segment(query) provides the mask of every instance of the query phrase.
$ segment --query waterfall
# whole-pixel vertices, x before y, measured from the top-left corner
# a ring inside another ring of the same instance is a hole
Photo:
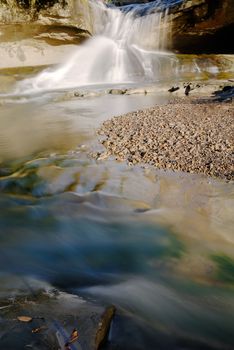
[[[123,11],[119,8],[113,7],[108,7],[103,3],[99,1],[90,1],[90,8],[93,20],[93,37],[89,39],[83,44],[79,46],[71,57],[64,63],[54,68],[46,69],[35,77],[26,80],[20,83],[18,87],[19,91],[30,92],[34,92],[44,90],[51,90],[98,85],[151,82],[157,81],[163,76],[170,75],[170,69],[175,60],[173,55],[165,51],[166,43],[169,37],[169,33],[166,23],[167,11],[161,11],[152,13],[142,16],[138,14],[137,10]]]

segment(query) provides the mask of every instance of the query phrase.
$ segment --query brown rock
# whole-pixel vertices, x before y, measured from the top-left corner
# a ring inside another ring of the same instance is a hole
[[[172,28],[172,49],[182,52],[186,52],[190,53],[201,52],[233,53],[234,48],[230,39],[234,34],[234,11],[233,0],[195,0],[191,1],[187,0],[177,7],[172,9],[170,16],[170,21]]]
[[[96,333],[95,344],[95,348],[96,350],[100,349],[100,346],[103,345],[103,344],[107,337],[109,330],[111,322],[114,316],[116,310],[114,306],[111,306],[107,308],[102,316],[100,321],[99,323],[99,327]]]

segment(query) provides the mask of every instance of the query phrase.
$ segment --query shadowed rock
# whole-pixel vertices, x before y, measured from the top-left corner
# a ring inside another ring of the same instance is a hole
[[[174,92],[180,89],[177,85],[177,87],[172,86],[168,91],[169,92]]]
[[[232,38],[234,33],[234,11],[233,0],[198,0],[190,1],[188,0],[183,2],[180,6],[173,8],[170,15],[170,20],[172,27],[172,49],[182,52],[194,52],[233,53],[233,47],[232,40],[228,40],[228,38]]]
[[[134,0],[123,0],[115,4],[126,5],[122,7],[123,11],[129,11],[133,9],[137,15],[141,16],[160,11],[165,11],[166,7],[168,12],[166,22],[163,18],[162,24],[167,26],[170,30],[172,38],[171,43],[168,39],[168,48],[174,50],[185,53],[233,53],[233,47],[232,40],[228,39],[233,37],[234,33],[234,11],[233,0],[178,0],[162,1],[156,0],[151,2],[147,2],[139,0],[137,5]]]
[[[110,323],[113,317],[115,309],[113,306],[107,308],[86,302],[78,297],[64,293],[55,292],[50,295],[43,292],[16,298],[14,302],[6,300],[0,300],[1,313],[0,328],[1,329],[0,336],[1,349],[24,349],[28,348],[44,350],[52,349],[93,350],[98,350],[105,340],[109,329]]]
[[[215,97],[214,96],[214,100],[219,102],[228,101],[232,101],[234,97],[234,86],[224,86],[223,89],[219,90],[218,90],[213,93]]]

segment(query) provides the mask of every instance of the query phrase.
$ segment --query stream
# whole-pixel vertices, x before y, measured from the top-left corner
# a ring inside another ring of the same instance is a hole
[[[129,13],[125,14],[109,9],[102,12],[105,22],[97,22],[97,33],[105,23],[105,31],[80,46],[71,58],[62,65],[41,70],[37,75],[18,70],[13,82],[7,74],[0,84],[1,97],[0,108],[0,299],[14,297],[22,292],[22,282],[39,290],[46,284],[49,288],[72,294],[101,305],[113,304],[117,309],[106,344],[103,348],[107,350],[166,349],[234,349],[234,343],[234,295],[233,291],[234,275],[234,242],[233,227],[234,191],[233,184],[201,175],[159,170],[148,165],[133,166],[118,162],[112,157],[105,159],[92,157],[92,153],[103,149],[96,132],[103,121],[114,116],[168,102],[171,98],[163,91],[150,94],[115,95],[102,92],[112,88],[131,88],[158,83],[171,84],[174,80],[176,56],[163,51],[163,43],[149,50],[150,40],[139,50],[136,27],[144,36],[150,24],[136,23]],[[125,41],[124,33],[133,22],[133,30]],[[89,91],[86,97],[76,97],[75,91]],[[119,25],[108,29],[109,17]],[[116,46],[116,33],[122,34],[117,38],[121,46]],[[157,70],[156,80],[150,81],[148,76],[155,76]],[[4,88],[8,78],[10,87]],[[130,16],[123,23],[123,16]],[[102,7],[94,11],[103,11]],[[77,76],[81,77],[77,84]]]

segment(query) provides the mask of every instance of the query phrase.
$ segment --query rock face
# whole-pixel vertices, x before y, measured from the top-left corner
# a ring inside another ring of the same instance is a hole
[[[197,52],[228,53],[233,53],[234,49],[233,44],[231,39],[234,34],[234,4],[233,0],[188,0],[176,7],[172,8],[169,18],[171,24],[172,36],[172,49],[181,52],[192,53]]]
[[[72,52],[77,44],[79,44],[88,37],[92,31],[92,23],[89,4],[88,0],[29,0],[0,0],[0,32],[1,36],[0,45],[0,69],[4,69],[18,67],[45,66],[59,63]]]
[[[233,53],[234,49],[231,38],[234,36],[234,4],[233,0],[169,0],[167,1],[163,0],[148,2],[144,0],[122,0],[118,1],[113,0],[116,5],[121,5],[124,12],[134,8],[138,16],[144,16],[150,13],[158,12],[161,9],[167,9],[167,18],[163,17],[161,27],[154,30],[158,32],[164,28],[168,31],[167,45],[167,49],[171,49],[183,53]],[[136,6],[136,2],[141,4]]]
[[[43,25],[54,25],[66,27],[77,28],[77,30],[87,33],[91,33],[91,28],[89,6],[88,0],[79,0],[77,1],[69,0],[5,0],[0,0],[0,24],[27,23],[34,22],[32,23]]]
[[[168,39],[167,48],[182,53],[234,53],[234,47],[231,39],[234,35],[234,0],[171,0],[166,3],[162,0],[161,3],[169,7],[167,19],[163,18],[163,25],[166,25],[170,32],[171,40]],[[92,22],[88,0],[0,0],[0,24],[19,24],[32,23],[38,26],[46,26],[47,35],[49,35],[47,26],[53,25],[56,29],[55,38],[61,40],[61,34],[70,34],[71,40],[76,44],[80,41],[80,36],[88,37],[92,31]],[[138,0],[137,2],[144,2],[140,7],[139,11],[139,16],[158,11],[159,1],[154,1],[146,4],[144,0]],[[126,1],[134,6],[135,0]],[[126,2],[117,2],[115,3],[121,5]],[[74,42],[78,38],[78,42]]]

